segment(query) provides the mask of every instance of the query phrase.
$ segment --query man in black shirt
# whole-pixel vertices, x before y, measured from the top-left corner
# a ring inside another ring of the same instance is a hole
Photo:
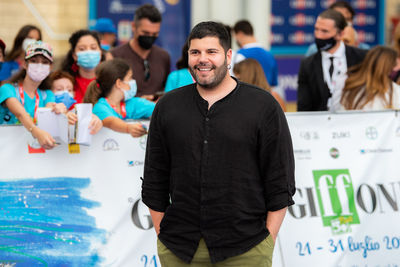
[[[158,253],[163,267],[189,266],[243,266],[250,267],[271,266],[273,245],[288,206],[294,204],[292,197],[295,191],[294,176],[294,163],[291,139],[285,116],[279,105],[269,93],[259,88],[238,81],[230,76],[228,70],[232,55],[228,34],[222,25],[214,22],[203,22],[194,27],[188,38],[189,50],[189,69],[196,83],[172,91],[159,100],[153,113],[150,126],[146,154],[142,197],[143,201],[149,208],[158,237]]]

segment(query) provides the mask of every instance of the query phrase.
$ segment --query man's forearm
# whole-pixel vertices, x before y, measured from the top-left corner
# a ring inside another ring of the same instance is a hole
[[[157,236],[159,235],[160,231],[160,225],[162,218],[163,220],[164,212],[161,212],[155,211],[149,208],[150,214],[152,218],[153,223]]]
[[[266,226],[274,240],[275,241],[280,228],[286,213],[287,209],[287,207],[284,208],[276,211],[270,211],[267,213],[267,217]]]

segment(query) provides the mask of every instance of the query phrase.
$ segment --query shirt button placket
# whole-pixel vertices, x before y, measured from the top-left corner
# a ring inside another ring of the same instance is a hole
[[[204,126],[204,131],[203,152],[203,156],[202,163],[203,161],[202,167],[201,188],[201,205],[200,203],[201,215],[202,221],[206,220],[207,214],[207,208],[204,204],[205,195],[207,191],[206,188],[207,186],[205,174],[206,172],[207,166],[206,164],[208,156],[209,132],[209,124],[210,118],[206,115]]]

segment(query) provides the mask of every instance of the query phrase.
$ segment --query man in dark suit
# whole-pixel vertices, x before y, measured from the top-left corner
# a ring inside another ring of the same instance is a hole
[[[327,111],[332,102],[339,101],[338,99],[332,99],[333,90],[341,90],[345,80],[347,69],[352,66],[361,63],[368,51],[345,45],[342,41],[343,31],[347,24],[345,19],[341,13],[332,9],[328,9],[320,14],[316,20],[314,33],[315,37],[315,42],[318,48],[318,52],[302,60],[299,71],[298,82],[297,111]],[[334,94],[339,97],[342,94]]]

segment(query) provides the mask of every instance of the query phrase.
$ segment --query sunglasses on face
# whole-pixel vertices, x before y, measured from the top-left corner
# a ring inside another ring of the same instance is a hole
[[[144,60],[143,65],[144,63],[144,78],[146,82],[150,77],[150,69],[148,60]]]

